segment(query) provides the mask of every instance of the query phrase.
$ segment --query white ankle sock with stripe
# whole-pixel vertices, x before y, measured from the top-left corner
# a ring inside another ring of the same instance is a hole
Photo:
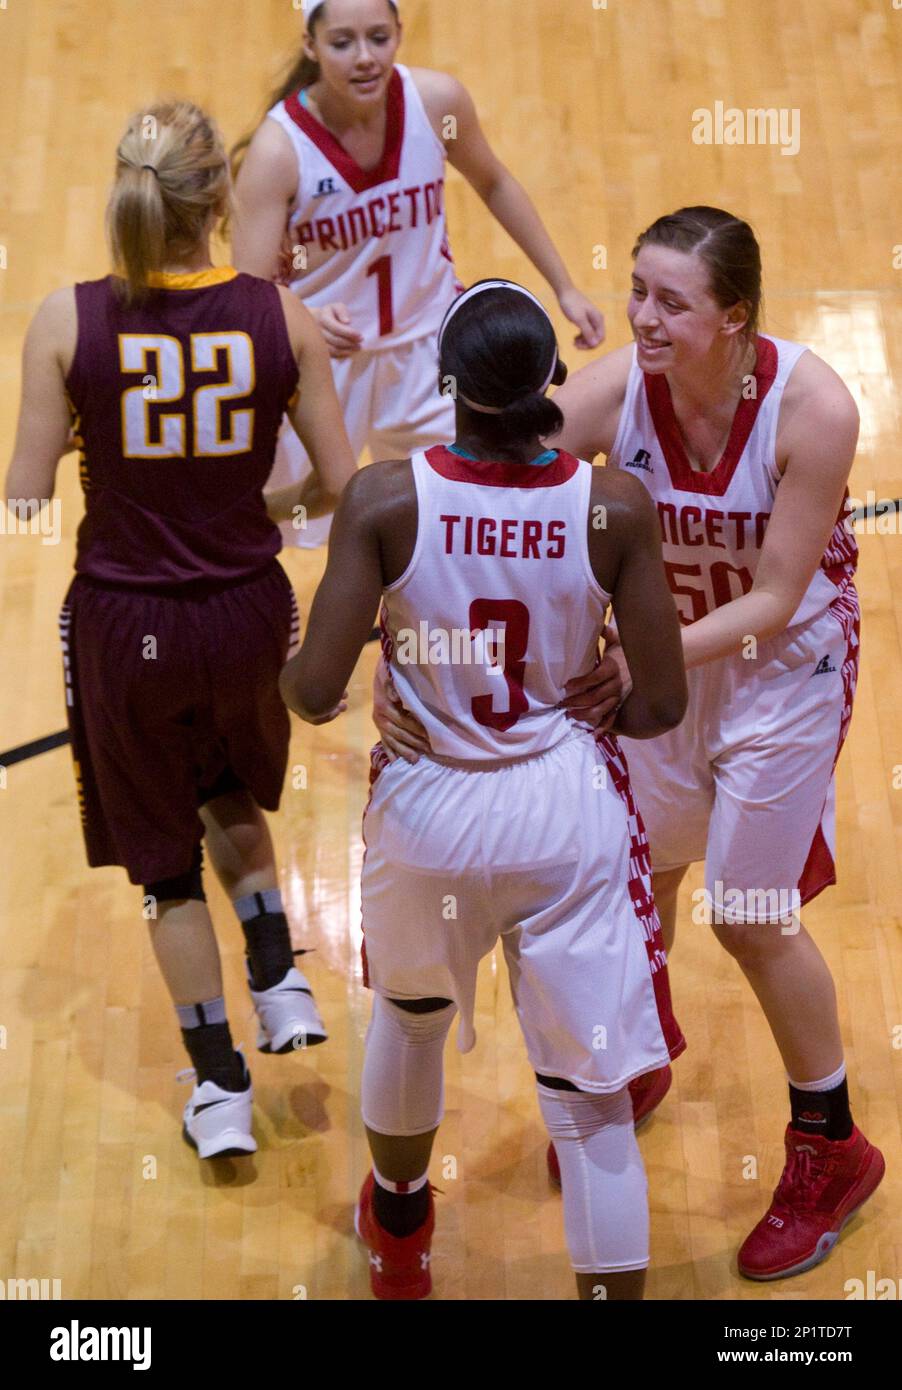
[[[374,1178],[377,1185],[387,1191],[397,1195],[411,1195],[425,1187],[428,1181],[428,1171],[420,1177],[411,1181],[394,1182],[380,1174],[377,1168],[373,1165]]]

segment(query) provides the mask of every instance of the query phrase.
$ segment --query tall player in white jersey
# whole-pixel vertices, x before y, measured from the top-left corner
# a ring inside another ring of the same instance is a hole
[[[488,281],[463,294],[449,312],[440,339],[441,378],[456,382],[456,442],[364,470],[355,477],[335,518],[326,573],[315,598],[304,645],[282,674],[288,706],[313,722],[332,717],[383,599],[384,641],[393,678],[430,733],[432,753],[412,766],[375,748],[362,889],[366,981],[376,993],[363,1074],[362,1107],[375,1166],[361,1192],[356,1229],[370,1249],[372,1287],[379,1298],[418,1298],[430,1292],[429,1253],[435,1214],[426,1171],[443,1104],[442,1052],[454,1015],[459,1012],[458,1046],[466,1052],[476,1042],[473,1017],[478,962],[501,940],[544,1118],[561,1154],[567,1240],[581,1298],[641,1298],[648,1257],[647,1185],[634,1134],[628,1082],[664,1065],[684,1047],[670,1008],[665,957],[651,894],[645,837],[615,738],[600,739],[570,721],[561,705],[567,674],[592,667],[611,599],[633,675],[633,690],[618,712],[617,730],[641,740],[677,726],[686,702],[677,617],[663,571],[655,512],[635,479],[593,467],[540,442],[563,422],[545,390],[564,375],[551,322],[538,300],[510,282]]]
[[[453,403],[435,391],[435,337],[444,313],[460,289],[449,248],[444,200],[446,161],[460,171],[554,290],[563,313],[579,328],[578,347],[593,348],[603,340],[603,316],[575,287],[526,191],[490,150],[467,90],[449,74],[394,64],[402,33],[397,4],[390,0],[305,0],[306,31],[301,58],[271,98],[267,115],[253,136],[236,182],[237,209],[233,260],[238,269],[267,278],[282,274],[318,320],[329,345],[337,390],[353,447],[358,457],[368,445],[375,459],[404,456],[454,435]],[[299,495],[291,485],[309,475],[309,464],[294,431],[284,430],[270,486],[289,502]],[[287,544],[321,545],[330,523],[327,518],[304,527],[283,526]]]
[[[835,880],[834,770],[851,718],[858,666],[859,608],[854,582],[858,550],[847,517],[847,483],[858,440],[858,413],[848,389],[830,367],[804,346],[758,334],[762,261],[749,224],[720,210],[697,206],[657,220],[637,241],[629,316],[636,341],[576,375],[556,398],[567,418],[562,441],[590,458],[603,451],[610,465],[641,480],[658,507],[668,580],[680,612],[690,695],[687,720],[653,745],[628,744],[629,767],[651,844],[656,899],[669,946],[674,936],[677,889],[691,862],[706,861],[706,896],[716,936],[739,963],[765,1012],[789,1076],[791,1117],[786,1133],[787,1163],[771,1206],[739,1250],[739,1269],[750,1278],[774,1279],[802,1271],[827,1256],[842,1227],[882,1180],[883,1158],[852,1123],[834,987],[826,962],[798,918],[798,909]]]

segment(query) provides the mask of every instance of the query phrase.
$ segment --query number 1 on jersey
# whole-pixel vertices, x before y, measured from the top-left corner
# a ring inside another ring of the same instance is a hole
[[[529,609],[519,600],[475,599],[470,607],[469,624],[472,633],[486,630],[492,619],[504,624],[503,649],[503,673],[509,694],[509,710],[500,712],[494,710],[494,696],[490,694],[473,697],[471,703],[472,716],[479,725],[502,731],[510,729],[528,709],[528,700],[523,688],[530,621]]]
[[[368,277],[377,275],[378,279],[379,319],[380,326],[379,331],[380,336],[386,336],[394,330],[391,255],[385,255],[374,262],[367,272]]]

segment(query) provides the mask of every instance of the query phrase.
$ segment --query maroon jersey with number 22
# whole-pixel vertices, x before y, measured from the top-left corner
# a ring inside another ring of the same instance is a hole
[[[282,547],[279,529],[267,516],[261,492],[272,467],[279,426],[298,384],[298,372],[276,286],[225,267],[192,275],[156,275],[149,296],[140,304],[128,307],[118,294],[113,276],[77,285],[78,340],[66,386],[75,415],[87,512],[78,531],[76,573],[124,586],[178,591],[198,583],[226,585],[261,572]]]

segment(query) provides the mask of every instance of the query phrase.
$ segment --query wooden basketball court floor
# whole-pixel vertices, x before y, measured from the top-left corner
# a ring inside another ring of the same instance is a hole
[[[360,826],[372,729],[369,694],[376,650],[367,650],[354,677],[349,714],[320,731],[296,724],[290,763],[300,770],[272,822],[291,919],[331,1031],[328,1046],[282,1059],[256,1054],[238,927],[212,879],[207,892],[220,934],[233,1035],[248,1046],[256,1088],[257,1157],[202,1167],[180,1138],[183,1056],[173,1013],[151,956],[138,895],[118,869],[86,869],[67,748],[9,764],[0,794],[0,1278],[60,1278],[64,1298],[368,1298],[367,1267],[352,1234],[352,1203],[368,1164],[357,1101],[369,1002],[358,967]],[[625,307],[633,235],[659,214],[690,202],[712,202],[752,218],[764,246],[768,331],[809,343],[844,375],[864,418],[852,492],[862,500],[902,497],[899,390],[902,379],[902,264],[898,153],[902,135],[902,15],[889,0],[628,0],[494,0],[489,4],[404,0],[407,62],[450,69],[471,87],[494,146],[533,193],[578,282],[607,312],[610,347],[628,340]],[[821,1268],[779,1285],[749,1285],[735,1273],[735,1248],[765,1208],[782,1163],[786,1081],[763,1018],[737,967],[691,917],[688,882],[672,969],[675,1000],[689,1043],[668,1099],[641,1140],[650,1178],[653,1244],[651,1299],[843,1299],[846,1280],[902,1276],[900,1101],[902,1097],[902,666],[902,542],[896,530],[860,535],[864,662],[850,738],[838,769],[840,882],[805,914],[836,976],[856,1118],[889,1159],[887,1181]],[[0,457],[12,449],[22,335],[39,298],[54,287],[106,273],[102,218],[116,139],[128,113],[160,95],[189,95],[214,111],[231,142],[252,120],[299,33],[300,17],[286,0],[133,3],[6,0],[0,7],[0,246]],[[465,1059],[447,1048],[447,1110],[430,1175],[440,1190],[433,1270],[440,1299],[559,1299],[573,1296],[558,1200],[545,1183],[545,1139],[500,960],[485,962],[478,997],[479,1048]],[[0,753],[63,728],[64,710],[55,617],[68,583],[81,504],[73,454],[60,465],[61,543],[0,534]],[[517,277],[548,298],[541,281],[453,172],[448,191],[453,246],[465,282],[493,273]],[[691,113],[719,102],[742,109],[774,106],[800,112],[801,149],[694,144]],[[323,553],[291,554],[284,561],[305,606],[322,571]]]

